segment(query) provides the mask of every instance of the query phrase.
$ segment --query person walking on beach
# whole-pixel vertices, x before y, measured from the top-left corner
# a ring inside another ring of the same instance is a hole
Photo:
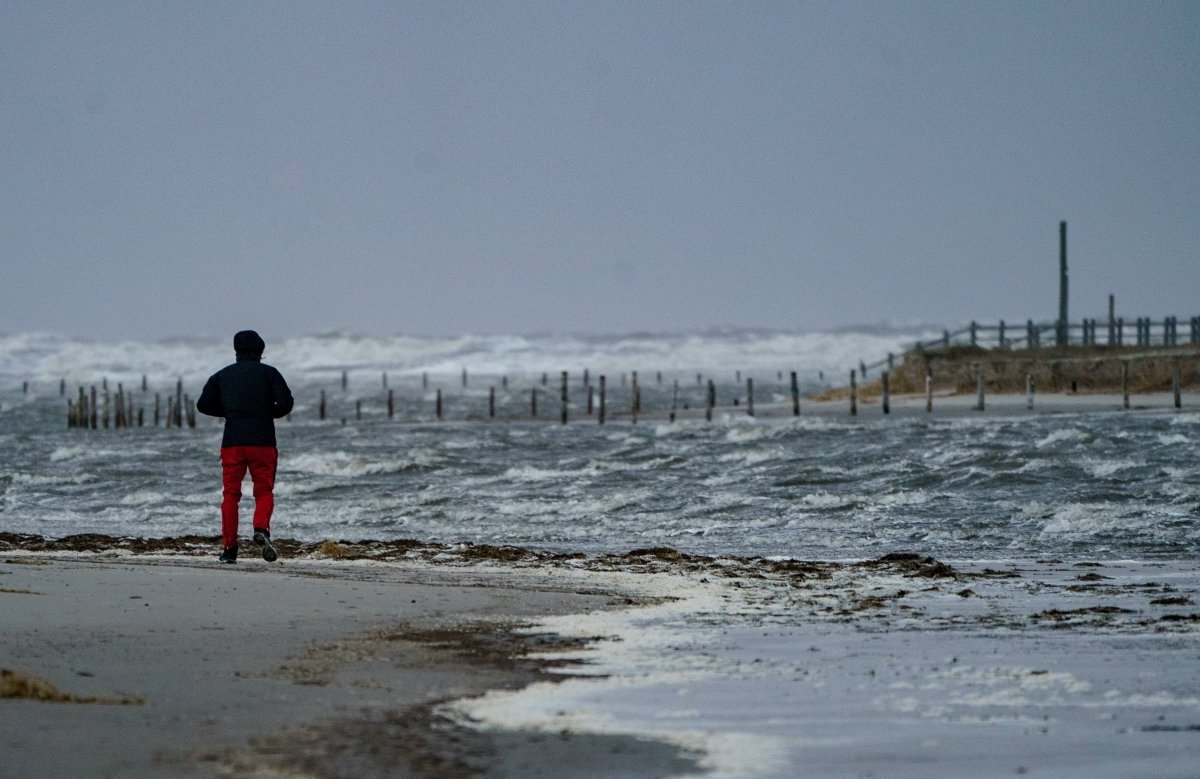
[[[293,397],[285,380],[277,369],[260,361],[266,344],[254,330],[243,330],[233,336],[237,361],[223,368],[208,379],[196,404],[197,410],[207,415],[224,418],[225,424],[220,456],[222,466],[223,496],[221,507],[223,550],[219,558],[222,563],[236,563],[238,548],[238,508],[243,480],[248,469],[252,479],[255,504],[253,519],[253,541],[262,548],[263,559],[271,563],[279,557],[270,539],[270,521],[274,506],[273,490],[278,457],[274,420],[286,416],[293,408]]]

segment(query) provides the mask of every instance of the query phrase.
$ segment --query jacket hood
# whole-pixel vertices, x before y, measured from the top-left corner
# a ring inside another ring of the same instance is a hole
[[[236,354],[240,357],[250,357],[261,358],[263,352],[265,348],[265,343],[258,333],[252,330],[245,330],[237,333],[234,337],[234,346]]]

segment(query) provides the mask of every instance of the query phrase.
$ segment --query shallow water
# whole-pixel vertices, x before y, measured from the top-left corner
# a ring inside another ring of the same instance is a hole
[[[358,397],[329,390],[330,420],[318,422],[313,403],[300,402],[291,420],[278,422],[280,453],[275,534],[299,538],[461,540],[585,552],[620,551],[647,546],[672,546],[692,553],[793,556],[812,559],[863,558],[901,549],[954,559],[1061,555],[1142,559],[1191,557],[1200,541],[1200,413],[1103,413],[964,419],[869,419],[744,415],[741,409],[719,413],[710,424],[694,413],[701,391],[684,394],[694,416],[669,424],[666,387],[643,391],[643,416],[633,425],[626,412],[601,427],[578,406],[565,427],[552,418],[529,421],[523,392],[500,396],[498,421],[486,419],[486,389],[447,404],[446,422],[418,421],[433,412],[425,391],[416,386],[399,391],[397,421],[388,421],[378,392],[369,396],[361,422],[353,414]],[[221,421],[202,417],[196,429],[67,430],[64,400],[55,392],[28,395],[11,391],[0,396],[0,509],[5,530],[56,536],[85,532],[149,536],[216,533]],[[298,382],[296,396],[309,399],[320,393],[315,384]],[[727,403],[741,388],[729,383],[720,387]]]

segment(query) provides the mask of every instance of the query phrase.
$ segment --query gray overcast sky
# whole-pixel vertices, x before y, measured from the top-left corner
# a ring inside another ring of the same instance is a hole
[[[0,0],[0,332],[39,330],[103,337],[222,335],[249,325],[280,336],[339,329],[381,334],[679,331],[734,325],[816,330],[858,323],[1053,318],[1057,311],[1058,221],[1069,221],[1072,316],[1105,314],[1110,291],[1125,315],[1200,315],[1200,2],[736,2],[343,2],[67,3]]]

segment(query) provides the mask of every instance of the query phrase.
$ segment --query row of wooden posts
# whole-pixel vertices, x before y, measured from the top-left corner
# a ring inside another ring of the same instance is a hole
[[[144,427],[147,423],[144,406],[135,408],[133,396],[119,382],[114,393],[105,378],[99,386],[79,386],[77,399],[67,399],[67,424],[72,429],[98,429]],[[166,396],[165,405],[161,394],[155,393],[152,427],[196,428],[195,408],[180,379],[176,381],[175,392]],[[586,396],[586,415],[603,424],[609,419],[609,397],[607,376],[598,376],[598,388],[591,383],[591,373],[584,369],[583,379]],[[642,414],[641,393],[638,374],[635,370],[628,376],[620,374],[621,387],[630,386],[628,416],[634,424]],[[570,396],[568,371],[560,373],[559,418],[564,425],[569,420]],[[706,419],[711,421],[716,405],[716,384],[710,378],[705,386],[702,374],[696,374],[697,385],[705,388]],[[551,391],[534,386],[529,391],[530,417],[539,419],[539,400]],[[797,373],[789,373],[793,415],[800,415],[800,395]],[[388,420],[395,417],[395,391],[388,387],[388,375],[383,373],[383,384],[386,390],[386,411]],[[746,378],[746,414],[755,416],[754,379]],[[669,413],[669,421],[675,421],[679,408],[679,381],[674,380]],[[327,392],[321,389],[317,411],[318,420],[329,418]],[[442,389],[438,388],[435,395],[435,419],[444,421],[444,398]],[[497,416],[496,386],[489,386],[488,417],[493,420]],[[355,402],[355,419],[362,419],[362,399]],[[348,374],[343,370],[341,380],[342,391],[348,390]],[[426,372],[422,377],[422,388],[428,391],[429,377]],[[509,386],[508,376],[501,378],[501,386],[507,393]],[[549,373],[542,373],[541,386],[548,387]],[[66,396],[66,381],[62,380],[59,387],[60,395]],[[462,373],[462,386],[468,386],[468,375],[465,368]],[[142,393],[149,391],[147,378],[142,376]],[[656,382],[661,385],[663,380],[662,372],[656,372]],[[741,371],[736,371],[736,381],[742,386]],[[741,398],[735,397],[732,405],[741,406]],[[30,387],[26,381],[22,389],[27,395]]]
[[[94,385],[90,385],[90,392],[79,385],[77,399],[67,401],[67,414],[68,428],[93,429],[144,427],[146,423],[144,407],[134,408],[134,398],[119,382],[115,394],[110,391],[107,380],[103,380],[100,390]],[[156,393],[151,424],[155,427],[162,425],[168,428],[196,427],[195,409],[188,395],[183,392],[181,380],[177,380],[174,394],[167,396],[164,410],[162,395]],[[65,380],[60,383],[60,395],[66,395]],[[142,389],[146,393],[146,380],[143,376]]]
[[[76,399],[68,401],[68,427],[85,429],[143,427],[146,423],[144,408],[134,408],[134,398],[120,383],[112,394],[105,379],[100,388],[92,385],[89,392],[81,385]],[[164,405],[162,396],[156,392],[151,424],[155,427],[196,428],[196,413],[191,399],[183,390],[182,380],[178,380],[173,394],[168,394]],[[584,371],[585,413],[602,425],[610,418],[608,381],[605,375],[598,376],[598,387],[592,384],[589,372]],[[642,415],[641,388],[637,371],[630,373],[627,410],[630,421],[635,424]],[[530,418],[539,419],[539,401],[545,409],[545,396],[553,403],[553,391],[548,389],[549,375],[543,374],[540,388],[534,385],[529,391]],[[717,388],[714,381],[697,374],[697,385],[704,389],[705,419],[711,422],[717,405]],[[560,372],[558,418],[563,425],[569,421],[570,387],[568,371]],[[858,415],[860,372],[851,369],[849,387],[849,414]],[[881,409],[883,414],[891,414],[890,372],[881,373]],[[798,374],[793,370],[790,374],[791,413],[794,417],[801,414]],[[745,378],[745,414],[755,417],[755,387],[753,378]],[[1129,360],[1121,360],[1123,407],[1130,407]],[[673,381],[668,419],[675,422],[679,409],[680,388],[678,380]],[[1174,407],[1182,407],[1180,369],[1176,364],[1172,374]],[[445,409],[443,390],[437,387],[434,400],[434,416],[437,421],[444,421]],[[985,379],[981,370],[977,375],[977,411],[985,409]],[[493,420],[497,417],[496,388],[493,384],[488,390],[487,417]],[[925,405],[927,413],[933,410],[932,372],[927,372],[925,379]],[[326,420],[329,416],[326,390],[321,390],[317,411],[318,420]],[[1033,408],[1036,389],[1032,374],[1026,376],[1027,407]],[[386,413],[389,420],[395,416],[395,394],[392,388],[386,390]],[[361,398],[355,402],[355,419],[362,420],[362,402]],[[342,391],[348,388],[347,374],[342,372]],[[429,383],[427,373],[422,378],[422,387],[427,391]],[[508,391],[508,378],[502,376],[501,387]],[[467,374],[464,369],[462,377],[463,387],[467,386]],[[60,385],[60,394],[67,394],[64,380]],[[740,370],[737,374],[738,387],[743,386]],[[741,406],[741,398],[735,397],[732,405]],[[626,387],[626,375],[621,375],[621,386]],[[384,373],[383,382],[385,389],[389,381]],[[142,389],[146,393],[146,380],[143,376]],[[661,371],[656,380],[663,383]]]
[[[589,372],[584,370],[584,387],[586,391],[586,416],[596,416],[598,424],[604,424],[608,418],[608,398],[607,375],[598,376],[598,388],[591,385]],[[569,372],[563,370],[560,375],[559,401],[559,419],[562,424],[569,422],[570,394]],[[629,399],[629,417],[635,425],[641,413],[641,391],[638,374],[635,370],[631,375]],[[716,384],[709,378],[706,388],[706,419],[711,421],[716,405]],[[800,415],[798,374],[793,370],[790,374],[790,386],[793,415]],[[674,423],[679,409],[679,383],[676,379],[673,383],[668,419]],[[529,403],[531,418],[539,418],[539,387],[530,388]],[[752,378],[746,378],[747,415],[754,416],[754,383]],[[442,388],[435,389],[435,419],[444,421],[444,400]],[[488,419],[496,418],[496,386],[489,386],[488,403]],[[321,390],[318,406],[318,419],[327,419],[327,399],[325,390]],[[387,388],[387,418],[393,418],[395,409],[394,391]],[[362,419],[362,400],[356,400],[356,419]],[[507,377],[502,377],[502,387],[506,392],[508,388]],[[542,387],[549,384],[548,374],[543,374]],[[423,376],[423,388],[428,389],[428,374]],[[343,391],[347,386],[346,376],[343,372],[342,383]],[[467,373],[463,371],[463,386],[467,387]],[[656,378],[661,385],[663,375],[659,372]],[[697,383],[702,384],[702,376],[697,373]],[[737,380],[740,386],[742,376],[738,371]],[[740,399],[735,399],[734,405],[740,405]],[[625,375],[620,379],[625,386]],[[388,384],[384,373],[384,386]]]
[[[1139,317],[1128,321],[1111,313],[1107,321],[1107,335],[1103,343],[1098,336],[1102,320],[1091,318],[1068,324],[1065,329],[1068,342],[1088,346],[1124,347],[1127,343],[1141,347],[1161,346],[1178,346],[1181,342],[1178,316],[1166,316],[1159,320],[1148,317]],[[981,324],[975,321],[956,331],[945,330],[940,338],[917,342],[909,351],[921,352],[950,348],[955,345],[980,346],[993,346],[1003,349],[1037,349],[1043,347],[1043,336],[1049,333],[1052,344],[1059,328],[1057,323],[1035,323],[1032,319],[1017,325],[1000,320],[996,325]],[[859,362],[858,370],[864,379],[871,371],[886,367],[891,371],[898,355],[889,354],[884,358],[872,363]],[[1188,338],[1184,343],[1200,344],[1200,315],[1188,318]],[[1127,336],[1130,327],[1134,331]],[[1110,295],[1110,309],[1113,304]]]
[[[1121,389],[1124,409],[1130,409],[1130,360],[1121,360]],[[1176,409],[1182,408],[1181,369],[1177,362],[1172,369],[1172,383],[1173,405]],[[849,414],[858,415],[858,375],[856,370],[850,370]],[[881,409],[883,414],[891,414],[889,372],[885,371],[881,375]],[[977,398],[974,410],[985,411],[985,378],[982,370],[976,373],[976,388]],[[925,378],[925,411],[931,413],[933,410],[932,372],[927,370]],[[1026,397],[1028,410],[1033,410],[1036,391],[1035,381],[1032,374],[1026,374]]]

